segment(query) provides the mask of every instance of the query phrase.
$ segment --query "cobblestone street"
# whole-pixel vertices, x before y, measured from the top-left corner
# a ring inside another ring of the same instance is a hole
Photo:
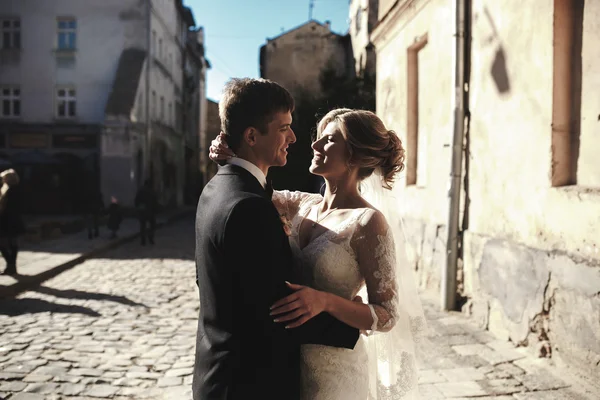
[[[158,230],[156,247],[141,247],[137,241],[123,245],[106,253],[99,258],[86,261],[14,299],[0,301],[0,398],[15,400],[56,399],[190,399],[198,302],[193,259],[193,222],[188,219]],[[440,313],[431,301],[425,301],[431,332],[421,343],[423,364],[421,378],[422,399],[470,398],[506,400],[511,399],[585,399],[589,397],[576,393],[569,383],[558,378],[559,372],[546,369],[544,363],[473,326],[461,315]]]

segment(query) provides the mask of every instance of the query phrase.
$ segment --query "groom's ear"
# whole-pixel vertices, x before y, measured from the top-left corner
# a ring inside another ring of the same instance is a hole
[[[244,141],[251,147],[253,147],[256,143],[257,137],[259,133],[256,129],[252,127],[247,127],[244,131],[242,135]]]

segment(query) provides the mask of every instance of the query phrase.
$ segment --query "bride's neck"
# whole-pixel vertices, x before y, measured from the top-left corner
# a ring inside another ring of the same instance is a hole
[[[321,210],[326,211],[333,208],[345,208],[355,203],[360,197],[358,186],[358,182],[354,179],[340,180],[325,179],[326,188],[323,196],[324,198]]]

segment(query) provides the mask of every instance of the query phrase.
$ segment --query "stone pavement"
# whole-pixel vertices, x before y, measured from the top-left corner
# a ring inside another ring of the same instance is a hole
[[[158,399],[189,400],[190,396],[198,304],[198,296],[195,281],[193,219],[189,218],[163,228],[157,232],[157,244],[153,247],[142,247],[136,242],[127,243],[76,266],[13,299],[0,300],[0,398],[15,400],[60,399]],[[424,299],[431,332],[420,343],[423,361],[420,377],[422,399],[471,398],[504,400],[555,399],[593,399],[577,393],[562,371],[547,367],[545,360],[536,360],[472,325],[460,314],[439,312],[432,301]]]
[[[13,296],[21,291],[56,275],[88,258],[133,239],[138,236],[139,226],[137,219],[125,218],[122,223],[116,239],[109,239],[110,234],[106,227],[100,226],[100,236],[92,240],[87,239],[87,230],[78,233],[62,236],[56,239],[47,240],[37,243],[33,243],[21,240],[21,250],[18,256],[18,268],[19,276],[15,277],[0,275],[0,298]],[[192,209],[185,208],[167,211],[157,216],[157,228],[183,215],[191,215]],[[4,270],[4,261],[0,259],[0,271]]]

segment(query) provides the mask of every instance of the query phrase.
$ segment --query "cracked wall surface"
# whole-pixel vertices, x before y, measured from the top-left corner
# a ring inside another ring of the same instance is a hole
[[[512,242],[467,233],[465,240],[465,282],[470,300],[470,311],[480,324],[486,324],[491,331],[518,345],[532,346],[539,352],[538,356],[553,356],[592,375],[600,373],[600,296],[598,292],[600,285],[600,269],[592,259],[587,261],[566,254],[545,251],[528,247]]]

